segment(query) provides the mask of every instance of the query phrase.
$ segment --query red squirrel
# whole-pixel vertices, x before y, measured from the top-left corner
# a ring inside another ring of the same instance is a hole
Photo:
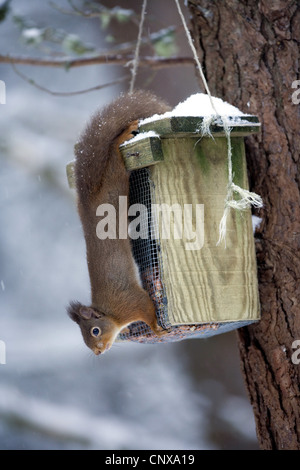
[[[138,128],[138,121],[156,114],[162,114],[169,110],[168,104],[149,92],[137,91],[133,93],[123,94],[112,103],[94,115],[88,124],[75,147],[75,184],[77,196],[77,206],[85,237],[87,261],[91,287],[91,306],[84,306],[78,302],[71,302],[67,310],[69,315],[80,327],[85,344],[97,355],[110,349],[120,331],[131,323],[141,321],[149,325],[155,334],[160,335],[166,332],[157,323],[154,305],[147,292],[142,288],[137,267],[133,257],[129,237],[122,239],[118,238],[101,240],[97,237],[96,228],[99,219],[96,215],[96,208],[102,204],[111,204],[115,207],[117,219],[119,221],[119,196],[129,196],[129,173],[126,169],[119,148],[121,144],[134,136]]]

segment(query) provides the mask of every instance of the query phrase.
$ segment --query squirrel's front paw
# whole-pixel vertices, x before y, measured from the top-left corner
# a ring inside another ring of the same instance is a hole
[[[152,327],[153,332],[159,337],[161,337],[171,332],[171,328],[167,329],[165,329],[157,325],[154,327]]]

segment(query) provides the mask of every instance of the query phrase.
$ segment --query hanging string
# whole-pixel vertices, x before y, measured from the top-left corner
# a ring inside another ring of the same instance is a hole
[[[263,206],[263,202],[260,196],[254,193],[240,187],[233,182],[231,137],[230,136],[231,130],[229,123],[228,117],[220,115],[216,109],[206,80],[190,33],[187,26],[185,19],[179,4],[179,0],[175,0],[179,14],[181,18],[188,41],[192,51],[202,80],[213,110],[215,112],[215,116],[213,115],[203,118],[201,129],[202,136],[208,136],[212,137],[210,127],[213,122],[215,122],[218,116],[221,120],[227,141],[228,176],[227,194],[226,195],[223,215],[219,225],[219,239],[216,245],[219,245],[224,239],[225,246],[226,248],[226,235],[227,219],[231,208],[238,210],[244,210],[252,206],[259,208]],[[234,199],[234,193],[239,194],[240,198],[239,200]]]
[[[230,134],[232,129],[229,126],[228,117],[222,115],[222,121],[227,141],[227,145],[228,153],[227,151],[228,169],[228,182],[226,198],[225,197],[224,211],[219,226],[219,239],[216,245],[220,245],[223,240],[226,248],[226,236],[227,218],[229,214],[230,208],[241,211],[250,208],[252,206],[259,208],[263,206],[263,202],[261,197],[255,193],[242,188],[237,185],[233,182],[232,153],[231,140]],[[239,194],[240,198],[239,200],[234,199],[234,193]]]
[[[179,0],[175,0],[180,17],[182,21],[185,32],[190,46],[194,56],[194,59],[196,63],[202,80],[206,91],[210,101],[212,109],[213,109],[216,115],[219,115],[215,107],[208,85],[201,66],[196,49],[195,48],[190,32],[188,29],[186,22],[179,3]]]
[[[255,193],[242,188],[233,182],[232,152],[231,139],[231,130],[229,120],[227,116],[220,116],[227,141],[228,176],[227,193],[225,199],[223,216],[222,217],[219,226],[219,238],[216,246],[220,245],[223,240],[226,248],[226,235],[227,219],[231,208],[239,211],[249,209],[252,205],[256,208],[260,208],[264,205],[261,197]],[[215,120],[215,116],[208,116],[203,118],[201,129],[202,136],[208,136],[213,138],[210,127]],[[240,196],[239,200],[234,199],[234,192]]]
[[[143,26],[146,12],[147,0],[144,0],[143,2],[141,16],[139,25],[139,29],[134,59],[133,59],[132,63],[131,76],[132,74],[130,85],[129,92],[132,93],[134,88],[137,72],[139,60],[139,53],[142,37]]]

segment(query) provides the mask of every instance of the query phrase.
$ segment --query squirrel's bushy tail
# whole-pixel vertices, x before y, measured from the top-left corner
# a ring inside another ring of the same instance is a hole
[[[115,140],[133,121],[146,118],[156,114],[162,114],[169,110],[169,106],[165,102],[155,95],[146,91],[134,91],[136,92],[123,94],[110,104],[105,107],[101,110],[95,113],[86,127],[75,147],[76,162],[75,165],[75,176],[77,188],[83,190],[86,194],[91,193],[95,185],[99,185],[105,170],[106,164],[111,152],[111,146]]]

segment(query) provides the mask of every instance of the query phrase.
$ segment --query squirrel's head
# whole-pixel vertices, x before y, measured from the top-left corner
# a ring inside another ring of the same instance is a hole
[[[84,306],[77,302],[71,302],[67,310],[70,318],[78,324],[81,330],[84,341],[89,348],[97,355],[101,354],[110,349],[116,338],[120,330],[114,322],[112,318],[92,307]]]

